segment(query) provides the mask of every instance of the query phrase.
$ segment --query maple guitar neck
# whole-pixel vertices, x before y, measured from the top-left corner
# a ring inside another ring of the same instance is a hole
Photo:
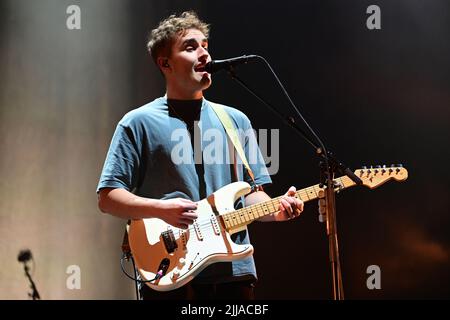
[[[270,200],[239,209],[235,211],[221,215],[227,229],[230,229],[247,225],[260,218],[277,212],[279,209],[280,199],[284,196],[279,196]],[[319,194],[325,190],[318,184],[298,190],[296,193],[295,197],[303,201],[304,203],[323,197],[323,196]],[[334,179],[335,183],[339,186],[337,189],[344,189],[356,185],[348,176],[344,176]]]
[[[222,214],[221,217],[228,231],[241,228],[264,216],[272,214],[278,211],[281,196],[272,199],[268,201],[256,204],[227,213]],[[402,181],[408,178],[408,171],[400,165],[397,167],[393,166],[389,167],[383,166],[377,166],[377,168],[363,169],[359,169],[354,172],[361,180],[363,184],[371,189],[375,188],[392,179]],[[295,196],[305,202],[323,197],[324,188],[317,184],[297,191]],[[335,190],[341,190],[357,185],[352,179],[345,175],[334,179],[336,187]]]

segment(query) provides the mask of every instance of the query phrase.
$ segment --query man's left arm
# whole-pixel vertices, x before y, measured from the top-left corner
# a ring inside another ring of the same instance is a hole
[[[284,196],[280,200],[279,211],[269,215],[260,218],[256,221],[268,222],[275,221],[286,221],[299,216],[303,210],[304,206],[303,201],[295,197],[296,192],[296,188],[292,186]],[[248,206],[262,202],[271,200],[271,198],[268,194],[263,191],[257,191],[251,193],[245,197],[245,205]]]

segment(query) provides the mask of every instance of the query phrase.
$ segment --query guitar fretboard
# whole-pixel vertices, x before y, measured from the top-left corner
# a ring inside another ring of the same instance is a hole
[[[225,225],[228,230],[238,228],[247,225],[260,218],[277,212],[279,211],[279,207],[281,196],[267,201],[239,209],[235,211],[227,213],[221,215]],[[295,197],[305,202],[317,199],[322,196],[321,193],[325,190],[321,187],[317,184],[297,191]],[[334,180],[337,186],[338,185],[337,189],[343,189],[356,185],[348,176],[343,176],[335,179]]]

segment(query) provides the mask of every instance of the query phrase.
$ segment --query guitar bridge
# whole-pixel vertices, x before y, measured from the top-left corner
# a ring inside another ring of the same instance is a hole
[[[178,246],[175,239],[173,231],[169,229],[169,230],[162,232],[161,235],[162,238],[165,246],[168,253],[173,253]]]

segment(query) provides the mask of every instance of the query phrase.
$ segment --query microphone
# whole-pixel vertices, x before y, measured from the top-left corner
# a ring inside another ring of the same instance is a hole
[[[29,249],[25,249],[20,251],[18,257],[18,261],[21,262],[25,263],[32,259],[32,254],[30,250]]]
[[[251,61],[253,61],[259,58],[257,55],[246,55],[238,57],[221,60],[213,60],[209,62],[205,65],[205,71],[211,74],[221,70],[223,69],[227,69],[228,70],[235,66],[239,65],[240,64],[245,64]]]

